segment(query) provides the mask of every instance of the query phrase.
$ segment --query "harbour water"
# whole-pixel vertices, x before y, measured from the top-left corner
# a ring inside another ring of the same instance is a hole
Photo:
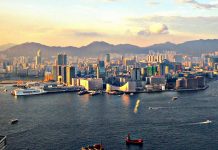
[[[75,93],[66,93],[21,97],[16,98],[7,93],[0,93],[0,135],[7,135],[7,150],[20,150],[26,149],[37,150],[41,149],[50,150],[78,150],[83,146],[90,145],[102,142],[106,150],[133,150],[154,149],[169,150],[180,149],[185,150],[190,149],[194,150],[205,149],[217,149],[218,137],[218,81],[209,82],[209,88],[203,91],[187,92],[180,93],[174,92],[152,93],[144,93],[132,95],[108,95],[106,94],[93,96],[85,95],[80,96]],[[143,147],[133,146],[127,147],[124,140],[128,133],[131,133],[132,137],[145,139]],[[10,120],[16,117],[19,121],[18,124],[11,125]],[[171,100],[175,96],[179,98],[174,101]],[[137,103],[137,111],[134,110]]]

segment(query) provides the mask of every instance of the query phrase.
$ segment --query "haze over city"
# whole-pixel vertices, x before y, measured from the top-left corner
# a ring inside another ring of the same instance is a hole
[[[2,37],[0,40],[1,45],[9,43],[18,44],[26,42],[36,42],[53,46],[81,46],[86,45],[94,41],[105,41],[114,44],[126,43],[141,46],[146,46],[158,43],[162,43],[168,41],[176,43],[179,43],[190,40],[207,39],[212,39],[217,38],[218,30],[218,17],[217,12],[218,4],[218,0],[171,0],[167,1],[161,0],[84,0],[63,0],[59,1],[47,0],[21,0],[17,1],[9,0],[1,0],[0,5],[0,33]]]

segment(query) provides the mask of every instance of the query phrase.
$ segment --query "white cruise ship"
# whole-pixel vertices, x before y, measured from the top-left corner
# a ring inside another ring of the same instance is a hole
[[[22,88],[16,89],[14,91],[13,90],[11,94],[15,96],[23,96],[34,95],[38,95],[47,93],[47,92],[40,88],[37,88],[33,87],[35,88],[31,88],[21,89]]]

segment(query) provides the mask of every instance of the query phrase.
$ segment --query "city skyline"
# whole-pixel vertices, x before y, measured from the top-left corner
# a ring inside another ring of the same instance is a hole
[[[218,1],[204,0],[171,0],[167,2],[159,0],[154,1],[148,0],[140,0],[136,2],[129,0],[88,0],[73,1],[65,0],[60,2],[56,2],[49,0],[43,1],[23,0],[15,2],[10,0],[6,1],[1,1],[0,6],[1,9],[0,14],[1,27],[0,25],[0,33],[4,38],[0,39],[0,44],[13,43],[17,44],[27,42],[37,42],[49,45],[67,46],[69,45],[82,46],[90,43],[94,41],[106,41],[114,44],[127,43],[142,46],[148,46],[153,44],[166,42],[168,41],[176,43],[179,43],[190,40],[203,39],[211,39],[216,38],[218,34],[217,30],[218,20],[217,12],[218,5]]]

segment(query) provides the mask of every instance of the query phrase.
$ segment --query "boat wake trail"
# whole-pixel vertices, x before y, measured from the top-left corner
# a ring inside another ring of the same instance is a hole
[[[176,107],[148,107],[149,110],[153,110],[164,109],[172,109]]]
[[[202,122],[191,123],[190,125],[195,125],[208,124],[212,123],[212,121],[211,120],[207,120]]]
[[[211,120],[208,120],[200,122],[190,123],[183,124],[180,126],[193,125],[202,125],[211,124],[213,122]]]

